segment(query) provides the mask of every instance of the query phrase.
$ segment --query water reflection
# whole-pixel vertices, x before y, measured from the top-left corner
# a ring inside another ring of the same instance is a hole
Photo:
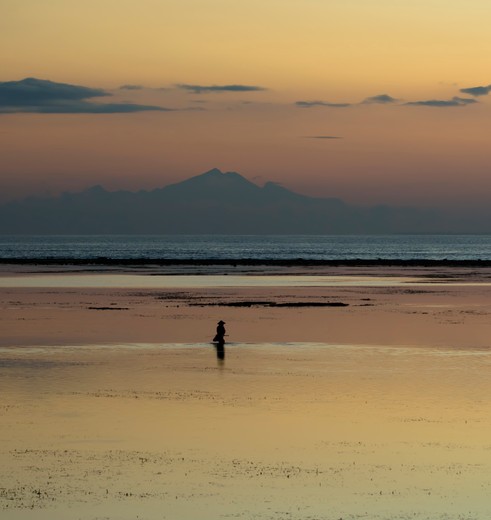
[[[224,345],[225,343],[226,342],[222,341],[214,344],[216,351],[217,358],[219,366],[224,364],[225,356],[225,350]]]
[[[259,520],[280,520],[294,515],[296,520],[319,518],[344,518],[482,520],[491,518],[489,497],[491,406],[491,351],[426,348],[373,347],[317,344],[244,344],[227,352],[227,370],[216,371],[216,362],[222,368],[225,356],[224,342],[215,343],[217,362],[208,345],[139,345],[34,349],[0,348],[0,518],[5,519],[63,520],[76,514],[84,518],[161,518],[164,507],[167,518],[198,518],[206,520],[236,516],[238,509]]]
[[[173,288],[242,287],[321,287],[346,286],[386,287],[410,284],[424,284],[425,282],[415,277],[394,276],[390,277],[364,276],[351,276],[291,275],[260,276],[248,275],[167,275],[156,276],[140,274],[111,274],[45,274],[10,276],[0,276],[0,287],[5,288],[23,287],[34,288]],[[436,285],[436,281],[431,281],[432,285]]]

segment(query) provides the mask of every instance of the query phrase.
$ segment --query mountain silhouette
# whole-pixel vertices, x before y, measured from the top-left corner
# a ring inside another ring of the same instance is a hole
[[[121,191],[110,192],[98,185],[77,193],[65,193],[56,197],[32,197],[0,206],[0,234],[308,234],[425,233],[443,231],[439,215],[435,211],[410,208],[394,208],[386,206],[367,208],[351,206],[336,198],[315,198],[293,192],[275,183],[269,182],[261,187],[251,182],[236,172],[222,172],[216,168],[184,181],[148,191],[142,190],[137,192]]]

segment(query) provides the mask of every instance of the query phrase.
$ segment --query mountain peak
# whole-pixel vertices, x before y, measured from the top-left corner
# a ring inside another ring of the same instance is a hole
[[[213,178],[218,180],[223,179],[221,180],[232,179],[237,179],[246,180],[248,183],[247,179],[238,173],[234,171],[230,171],[224,172],[219,169],[215,167],[205,172],[194,177],[194,179],[205,178]]]
[[[187,200],[193,200],[202,202],[204,200],[238,201],[239,202],[252,193],[260,192],[261,188],[236,172],[223,172],[217,168],[213,169],[178,183],[166,186],[160,190],[168,194],[172,193],[174,197],[183,197]]]
[[[223,175],[223,173],[220,169],[216,168],[213,168],[208,171],[207,171],[200,175],[198,176],[216,176]]]
[[[222,172],[219,168],[214,168],[208,171],[167,187],[174,186],[172,187],[195,185],[215,187],[226,185],[250,185],[258,189],[258,186],[248,180],[237,172]]]

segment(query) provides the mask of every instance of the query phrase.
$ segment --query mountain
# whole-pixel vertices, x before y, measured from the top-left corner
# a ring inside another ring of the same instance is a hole
[[[217,168],[178,183],[149,191],[130,192],[126,191],[109,192],[99,185],[78,193],[64,193],[57,197],[32,197],[0,206],[0,234],[314,234],[423,233],[444,231],[439,215],[430,210],[382,206],[363,208],[348,205],[336,198],[318,198],[301,195],[269,181],[261,188],[236,172],[221,173]]]

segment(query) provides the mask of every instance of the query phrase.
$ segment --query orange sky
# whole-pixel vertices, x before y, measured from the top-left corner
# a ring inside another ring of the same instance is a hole
[[[330,0],[139,0],[44,0],[0,0],[0,48],[9,51],[0,53],[0,82],[18,81],[30,77],[103,90],[112,95],[83,99],[83,103],[116,103],[170,108],[174,111],[147,110],[116,113],[40,113],[40,106],[19,109],[1,94],[0,113],[0,200],[30,194],[77,190],[99,183],[110,189],[156,188],[215,167],[238,171],[258,184],[270,179],[307,194],[341,197],[349,202],[368,204],[383,202],[419,205],[487,205],[491,193],[490,158],[490,96],[459,90],[491,84],[489,71],[491,6],[488,0]],[[392,96],[364,104],[363,99],[384,94]],[[120,89],[123,84],[142,88]],[[342,139],[317,139],[324,135]]]

